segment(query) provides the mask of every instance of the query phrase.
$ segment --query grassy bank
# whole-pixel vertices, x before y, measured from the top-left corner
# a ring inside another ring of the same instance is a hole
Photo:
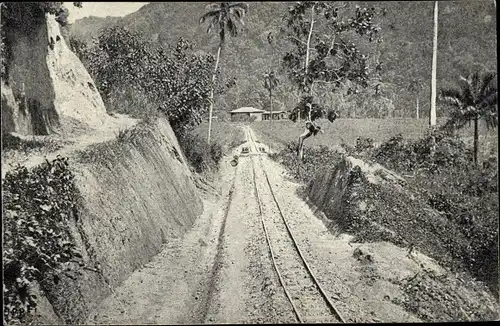
[[[240,124],[229,122],[225,122],[214,120],[212,124],[211,138],[213,142],[217,143],[221,145],[225,154],[230,149],[238,146],[245,142],[245,136],[244,132],[242,128],[240,128]],[[208,122],[203,122],[190,133],[204,139],[207,139],[208,131]]]
[[[342,143],[354,146],[358,137],[371,138],[375,144],[384,142],[400,133],[406,139],[414,140],[423,137],[428,127],[428,121],[425,119],[395,119],[339,119],[332,123],[326,120],[320,120],[316,123],[323,128],[324,133],[310,138],[306,140],[305,146],[325,146],[331,148],[338,148]],[[289,141],[296,141],[298,137],[304,130],[304,122],[300,123],[294,123],[289,120],[272,121],[264,121],[253,122],[251,126],[255,131],[261,141],[275,147],[282,149]],[[487,130],[486,125],[480,124],[480,138],[481,150],[487,154],[491,151],[498,154],[498,137],[497,130]],[[460,130],[459,135],[464,138],[467,145],[472,144],[473,127],[471,126]],[[441,120],[437,124],[445,122]]]
[[[472,150],[467,138],[462,136],[469,131],[465,129],[453,137],[445,137],[437,144],[435,154],[431,156],[428,135],[423,132],[420,138],[409,127],[408,136],[396,135],[377,145],[375,139],[361,138],[352,145],[343,145],[343,149],[349,155],[368,161],[376,162],[404,176],[407,181],[407,189],[415,194],[420,199],[415,203],[419,209],[426,207],[431,208],[456,231],[442,230],[426,222],[421,224],[417,223],[417,227],[423,228],[428,236],[440,239],[453,259],[452,266],[458,270],[467,271],[478,279],[488,284],[493,293],[498,293],[498,181],[497,162],[498,156],[496,146],[481,146],[481,163],[477,166],[472,163]],[[323,169],[334,169],[341,160],[341,155],[330,145],[311,146],[313,142],[319,142],[322,135],[306,145],[303,162],[297,160],[295,151],[296,142],[288,142],[273,158],[282,163],[294,177],[305,184],[312,180]],[[398,225],[409,219],[392,219],[386,227],[403,233],[397,235],[410,241],[413,235],[408,225]],[[281,144],[285,143],[286,132],[273,134],[273,136],[281,135]],[[397,199],[390,196],[386,198],[387,204],[393,201],[396,206]],[[352,229],[354,233],[362,234],[368,231]],[[490,131],[484,138],[495,139]],[[283,123],[284,128],[292,129],[288,123]],[[384,138],[382,133],[377,140]],[[374,221],[380,223],[383,219]],[[387,132],[386,137],[391,133]]]
[[[245,136],[243,130],[236,125],[231,123],[214,121],[212,128],[211,139],[210,145],[207,140],[208,128],[208,123],[203,123],[184,135],[178,137],[179,143],[191,167],[198,173],[217,169],[219,163],[223,156],[228,154],[231,148],[238,146],[245,141]]]

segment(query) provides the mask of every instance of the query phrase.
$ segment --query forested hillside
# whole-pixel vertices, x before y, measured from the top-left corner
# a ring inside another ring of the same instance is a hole
[[[429,101],[432,48],[433,2],[406,1],[402,2],[346,2],[346,11],[353,11],[356,5],[385,9],[384,14],[374,18],[381,28],[380,36],[384,39],[381,43],[358,42],[360,48],[381,64],[381,80],[377,90],[371,85],[357,94],[348,95],[345,90],[337,90],[334,95],[329,89],[319,89],[318,100],[328,107],[336,107],[343,116],[397,116],[414,117],[417,94],[420,100],[421,116],[427,116]],[[236,77],[237,85],[218,98],[215,107],[216,111],[233,109],[240,106],[250,105],[267,109],[268,103],[267,91],[264,87],[263,75],[271,65],[276,69],[285,54],[286,42],[282,42],[280,49],[270,47],[266,38],[269,32],[277,33],[285,24],[281,19],[289,8],[290,2],[249,2],[249,10],[245,18],[245,32],[235,38],[229,38],[221,60],[223,74]],[[438,89],[452,86],[459,75],[464,74],[476,65],[496,71],[496,15],[493,1],[466,1],[440,2],[439,13],[438,60]],[[216,54],[218,38],[215,34],[207,35],[205,25],[199,25],[199,19],[206,11],[206,2],[163,2],[148,4],[136,12],[121,18],[86,18],[76,21],[71,27],[71,36],[89,43],[106,27],[117,25],[142,33],[145,37],[163,44],[174,45],[181,36],[196,43],[195,48]],[[282,82],[276,91],[275,98],[277,102],[275,108],[291,109],[297,101],[295,90],[282,72],[280,76]],[[420,91],[410,90],[412,83],[422,84]],[[383,111],[371,109],[381,106],[387,107]],[[438,110],[438,115],[444,114],[443,110]]]

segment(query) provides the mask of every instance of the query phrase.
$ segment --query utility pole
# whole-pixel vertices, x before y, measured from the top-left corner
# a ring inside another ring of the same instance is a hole
[[[419,117],[419,99],[417,95],[416,104],[416,118],[418,121]]]
[[[432,67],[431,88],[430,111],[430,118],[429,122],[430,126],[436,126],[436,91],[437,63],[437,45],[438,37],[437,39],[438,31],[438,1],[435,1],[434,12],[434,27],[433,48]]]
[[[212,86],[209,101],[210,101],[209,114],[209,123],[207,140],[208,144],[210,144],[211,136],[212,122],[212,118],[214,102],[214,91],[216,79],[217,69],[218,69],[219,61],[222,47],[222,43],[218,49],[216,62],[215,69],[212,79]]]

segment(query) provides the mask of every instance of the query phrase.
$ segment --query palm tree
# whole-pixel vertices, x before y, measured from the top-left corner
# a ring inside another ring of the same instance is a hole
[[[230,36],[236,37],[239,33],[238,24],[245,25],[242,19],[248,10],[248,5],[244,3],[219,2],[209,4],[207,7],[209,11],[200,18],[200,24],[202,24],[209,19],[209,25],[206,32],[209,33],[215,28],[219,34],[219,45],[217,53],[215,69],[212,79],[212,87],[210,97],[209,121],[208,138],[208,143],[210,143],[213,105],[214,101],[213,101],[216,76],[220,58],[222,48],[224,47],[226,39],[226,33],[228,32]]]
[[[272,120],[273,108],[273,104],[272,97],[273,91],[278,85],[280,81],[279,80],[276,76],[274,71],[270,71],[269,73],[265,73],[264,76],[264,86],[267,91],[268,89],[270,101],[270,120]]]
[[[461,90],[442,90],[440,100],[444,103],[448,104],[455,108],[445,126],[448,130],[452,130],[464,127],[470,121],[474,121],[474,162],[478,164],[478,153],[479,139],[478,124],[480,119],[486,120],[487,128],[493,127],[497,127],[498,123],[497,90],[497,85],[494,84],[496,74],[492,72],[487,72],[482,74],[478,71],[465,78],[461,77],[460,82]]]
[[[437,72],[437,46],[438,24],[438,1],[435,1],[434,14],[434,24],[433,47],[432,67],[431,86],[431,90],[430,113],[430,118],[429,122],[430,126],[436,126],[436,88],[437,82],[436,78]]]

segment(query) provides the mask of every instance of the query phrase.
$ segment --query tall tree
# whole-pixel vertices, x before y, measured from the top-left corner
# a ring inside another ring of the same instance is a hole
[[[206,32],[209,33],[214,29],[218,31],[219,37],[219,44],[216,59],[215,68],[212,79],[212,90],[210,96],[209,121],[208,135],[207,137],[208,143],[210,143],[212,122],[212,118],[214,99],[214,89],[221,52],[225,44],[227,32],[231,36],[236,37],[239,33],[238,25],[244,25],[243,18],[248,10],[248,5],[244,3],[219,2],[209,4],[207,7],[209,11],[200,18],[200,25],[209,20],[209,25]]]
[[[466,78],[461,77],[460,82],[460,90],[453,89],[441,91],[440,98],[442,102],[450,105],[455,108],[445,126],[448,130],[452,130],[464,127],[470,121],[474,121],[474,162],[478,164],[479,130],[479,122],[482,118],[485,121],[488,128],[498,126],[497,85],[494,83],[496,74],[491,72],[481,73],[477,71]]]
[[[354,43],[349,41],[349,36],[353,33],[368,37],[370,41],[373,41],[380,28],[374,24],[373,19],[376,14],[375,8],[362,8],[357,5],[353,13],[348,11],[350,4],[340,5],[335,3],[316,1],[306,1],[296,3],[290,7],[284,19],[286,25],[283,29],[283,38],[290,42],[293,50],[287,52],[283,58],[283,63],[288,72],[289,79],[300,88],[303,98],[314,100],[314,93],[313,86],[318,83],[330,85],[333,92],[344,86],[346,81],[349,80],[363,87],[368,87],[369,73],[368,56],[360,52]],[[306,107],[310,108],[307,116],[312,118],[312,103]]]
[[[437,76],[437,52],[438,30],[438,1],[435,1],[434,12],[434,18],[433,41],[433,52],[432,63],[431,86],[430,112],[429,122],[430,126],[436,126],[436,108]]]
[[[273,100],[272,95],[273,97],[273,92],[277,87],[279,83],[279,79],[276,77],[275,72],[271,70],[270,72],[264,74],[264,88],[268,91],[269,95],[270,103],[270,120],[274,119],[273,118],[272,113],[273,115]]]
[[[292,49],[287,51],[283,58],[283,64],[288,73],[289,80],[298,87],[301,93],[301,99],[290,117],[293,121],[305,117],[311,121],[326,116],[338,116],[334,111],[325,109],[315,101],[313,88],[315,84],[329,85],[331,92],[335,92],[345,87],[345,83],[349,81],[364,88],[368,87],[371,72],[368,63],[368,55],[363,54],[352,41],[352,34],[357,34],[361,37],[367,37],[371,43],[380,29],[373,21],[377,13],[375,8],[362,8],[358,6],[351,12],[351,4],[338,4],[337,2],[304,1],[293,4],[284,17],[285,26],[281,29],[283,34],[280,38],[289,41]]]

